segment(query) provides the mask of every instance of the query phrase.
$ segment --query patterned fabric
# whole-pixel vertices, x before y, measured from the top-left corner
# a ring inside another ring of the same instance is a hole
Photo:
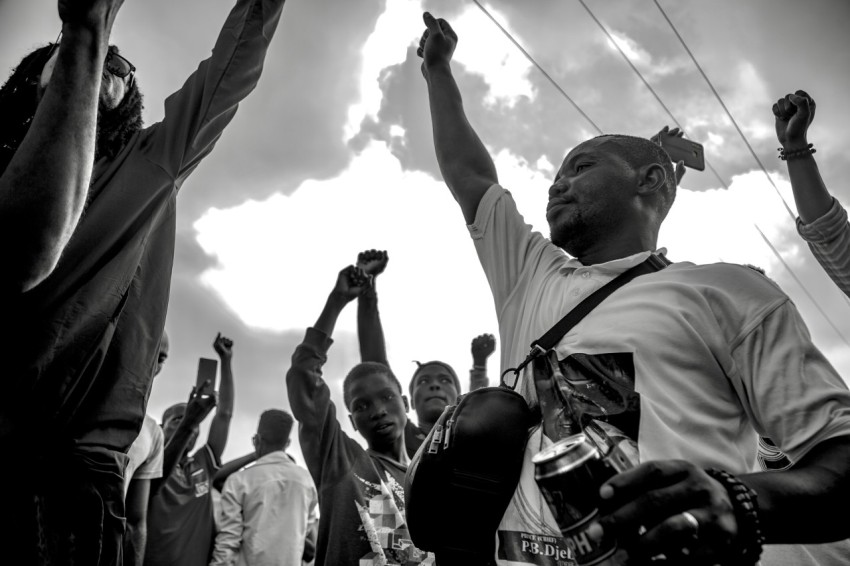
[[[807,225],[798,217],[796,222],[798,231],[802,238],[806,240],[814,256],[840,290],[850,297],[850,225],[847,212],[834,197],[833,202],[829,211],[820,218]]]

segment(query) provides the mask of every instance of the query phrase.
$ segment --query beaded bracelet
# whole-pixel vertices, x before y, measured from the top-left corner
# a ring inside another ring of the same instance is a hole
[[[783,147],[778,148],[779,153],[780,151],[779,159],[783,160],[787,160],[805,156],[814,154],[817,150],[813,148],[813,143],[809,143],[807,147],[795,150],[787,151]]]
[[[745,485],[733,475],[723,470],[711,468],[705,470],[711,477],[723,485],[729,495],[733,508],[738,528],[738,532],[734,544],[739,554],[739,560],[734,564],[749,565],[755,565],[758,561],[761,554],[764,540],[760,527],[758,502],[756,492]]]

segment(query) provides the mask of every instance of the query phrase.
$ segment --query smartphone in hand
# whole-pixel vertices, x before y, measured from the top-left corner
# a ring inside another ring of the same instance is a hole
[[[216,384],[218,360],[206,358],[201,357],[199,361],[195,387],[198,392],[206,381],[209,380],[212,386],[210,390],[211,391],[215,390]]]
[[[703,146],[696,142],[674,135],[670,135],[665,132],[658,133],[658,141],[661,146],[668,154],[674,163],[683,161],[685,166],[702,172],[705,168],[704,151]]]

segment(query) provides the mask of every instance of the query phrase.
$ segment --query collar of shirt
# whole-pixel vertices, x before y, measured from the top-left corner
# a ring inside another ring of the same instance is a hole
[[[569,257],[559,269],[560,273],[564,275],[587,273],[590,274],[619,274],[645,260],[650,254],[655,253],[666,255],[667,251],[666,248],[658,248],[655,252],[649,251],[644,251],[625,257],[597,264],[586,266],[577,259]]]
[[[255,461],[254,465],[289,463],[295,463],[294,459],[283,450],[276,450],[266,454]]]

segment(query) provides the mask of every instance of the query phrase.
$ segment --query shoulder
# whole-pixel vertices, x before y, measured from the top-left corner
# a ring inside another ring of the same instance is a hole
[[[699,288],[706,292],[715,292],[743,298],[756,297],[762,300],[787,300],[787,296],[772,279],[767,276],[763,269],[750,265],[744,265],[728,263],[696,264],[685,262],[681,262],[673,264],[656,274],[659,278],[686,283]]]

